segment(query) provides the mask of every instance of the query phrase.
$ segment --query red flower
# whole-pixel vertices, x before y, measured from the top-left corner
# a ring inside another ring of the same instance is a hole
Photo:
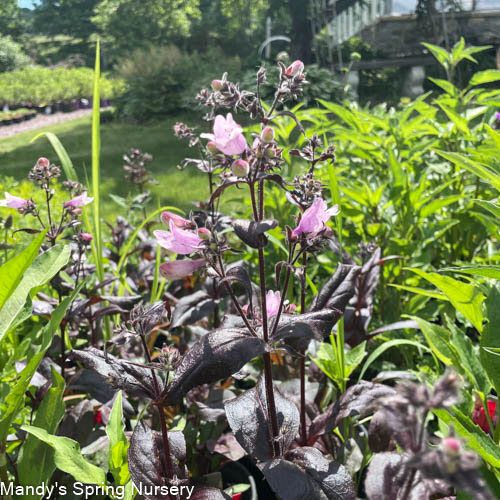
[[[237,494],[233,494],[232,497],[233,500],[241,500],[242,498],[242,493],[235,493]]]
[[[481,428],[484,432],[489,433],[490,429],[488,419],[487,419],[484,407],[479,397],[476,401],[475,406],[472,413],[472,418],[473,422]],[[494,425],[496,426],[498,418],[495,414],[496,410],[497,402],[495,401],[487,401],[487,403],[489,414]]]
[[[102,423],[103,422],[102,415],[100,411],[101,410],[96,410],[94,414],[94,426],[95,426]]]

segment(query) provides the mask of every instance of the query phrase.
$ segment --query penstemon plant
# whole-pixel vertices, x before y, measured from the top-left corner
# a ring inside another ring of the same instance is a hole
[[[71,358],[91,368],[127,394],[149,399],[158,417],[159,433],[144,418],[135,426],[127,454],[131,479],[145,499],[180,499],[191,488],[190,498],[213,499],[229,498],[226,493],[189,475],[185,436],[181,431],[167,429],[166,407],[181,408],[184,401],[195,400],[209,385],[229,378],[244,379],[247,362],[263,368],[254,386],[241,391],[242,385],[219,403],[236,440],[258,467],[277,496],[286,500],[302,498],[351,500],[357,498],[358,487],[347,467],[331,459],[345,455],[347,443],[366,436],[362,426],[353,426],[353,416],[365,417],[380,408],[369,436],[378,461],[368,470],[370,498],[422,498],[421,491],[447,496],[454,481],[463,471],[470,480],[460,483],[465,490],[481,491],[482,498],[490,498],[482,481],[476,474],[476,462],[463,452],[462,444],[452,435],[442,442],[443,450],[432,454],[427,448],[425,425],[430,411],[455,404],[458,378],[448,374],[431,394],[426,386],[405,386],[396,390],[384,384],[363,381],[348,388],[344,361],[338,380],[340,395],[325,411],[321,391],[311,397],[306,362],[310,342],[327,340],[351,301],[358,307],[365,288],[373,291],[377,280],[372,270],[383,264],[379,249],[363,268],[342,254],[338,268],[307,305],[308,266],[337,239],[328,222],[341,211],[338,205],[329,206],[324,197],[324,187],[317,174],[319,166],[335,163],[334,147],[324,145],[318,136],[307,137],[300,121],[284,104],[299,98],[306,81],[303,62],[296,61],[288,67],[279,62],[279,79],[272,102],[268,106],[260,97],[260,87],[266,84],[266,71],[261,68],[257,73],[257,92],[244,91],[224,76],[199,93],[198,101],[209,109],[204,118],[211,124],[212,133],[195,134],[195,130],[180,122],[174,128],[175,134],[201,153],[199,158],[187,158],[180,167],[195,166],[207,174],[210,198],[186,218],[166,210],[161,217],[167,228],[153,232],[159,246],[176,257],[160,265],[160,274],[172,283],[196,274],[204,277],[202,289],[175,301],[175,309],[171,311],[171,296],[148,307],[136,306],[102,351],[95,348],[72,351]],[[293,119],[304,138],[303,147],[287,152],[301,158],[308,167],[289,182],[281,174],[284,158],[273,124],[282,115]],[[211,329],[198,335],[197,341],[165,346],[154,353],[155,331],[166,315],[170,332],[208,317]],[[277,221],[266,211],[266,187],[270,182],[283,190],[289,203],[296,208],[295,220]],[[249,218],[237,218],[221,214],[221,199],[229,189],[239,189],[249,201]],[[111,346],[119,346],[135,338],[143,350],[145,364],[122,360],[108,352]],[[270,263],[266,250],[277,227],[283,227],[285,259]],[[250,145],[231,112],[244,112],[261,124]],[[382,426],[380,420],[410,422],[414,441],[404,440],[403,428]],[[290,372],[298,372],[298,384],[293,397],[286,379]],[[417,473],[416,468],[433,460],[440,464],[436,471]],[[337,356],[344,357],[344,328],[338,328]],[[252,266],[234,259],[243,253],[256,263]],[[392,472],[398,472],[398,483],[389,484]],[[274,284],[267,270],[275,268]],[[395,442],[406,453],[396,454]],[[375,480],[382,469],[383,479]]]

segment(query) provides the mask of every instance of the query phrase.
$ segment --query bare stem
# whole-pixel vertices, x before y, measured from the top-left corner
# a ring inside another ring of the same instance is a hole
[[[301,350],[300,365],[300,428],[301,442],[305,445],[307,441],[306,416],[306,408],[305,387],[306,383],[305,374],[305,349]],[[304,252],[302,256],[303,272],[303,277],[301,280],[301,314],[305,313],[306,283],[307,259],[307,252]]]

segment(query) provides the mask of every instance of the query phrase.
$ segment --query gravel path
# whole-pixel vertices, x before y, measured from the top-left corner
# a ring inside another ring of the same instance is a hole
[[[89,114],[93,111],[90,109],[81,109],[76,111],[65,113],[61,112],[49,115],[39,114],[34,118],[28,121],[25,121],[20,123],[7,126],[0,126],[0,139],[10,137],[20,133],[51,125],[78,118]]]

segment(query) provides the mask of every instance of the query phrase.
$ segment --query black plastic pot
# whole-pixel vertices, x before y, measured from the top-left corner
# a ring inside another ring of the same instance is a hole
[[[257,500],[260,498],[273,498],[273,496],[261,496],[258,491],[256,480],[243,463],[240,463],[246,459],[242,459],[241,461],[235,462],[230,462],[224,465],[221,470],[224,486],[226,488],[234,484],[243,483],[250,484],[250,488],[242,493],[242,500]]]

